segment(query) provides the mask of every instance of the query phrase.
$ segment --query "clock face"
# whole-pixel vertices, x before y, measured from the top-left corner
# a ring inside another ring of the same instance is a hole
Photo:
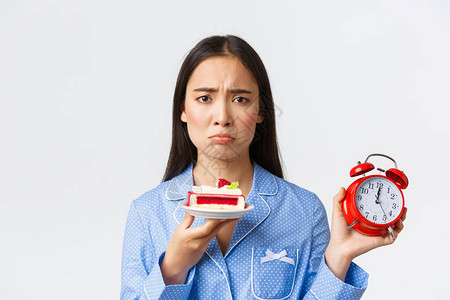
[[[385,224],[394,221],[399,215],[402,210],[403,202],[403,196],[396,184],[383,177],[377,176],[369,177],[360,184],[356,192],[356,206],[362,216],[369,221],[376,224]]]

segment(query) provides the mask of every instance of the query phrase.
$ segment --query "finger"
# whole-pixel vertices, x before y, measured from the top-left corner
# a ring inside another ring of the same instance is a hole
[[[185,229],[189,228],[192,224],[195,218],[195,217],[191,215],[186,212],[185,211],[185,215],[181,223],[180,224],[180,228],[181,226],[184,230]]]
[[[394,229],[392,232],[392,234],[389,232],[388,231],[387,237],[387,241],[386,243],[387,245],[392,244],[395,242],[398,236],[398,232]],[[393,233],[393,237],[392,235]]]
[[[401,219],[403,222],[406,218],[407,212],[407,207],[404,207],[404,210],[402,214]]]
[[[231,223],[236,222],[242,219],[230,219],[218,224],[211,232],[208,236],[207,236],[209,240],[210,240],[216,236],[220,231],[223,227]]]
[[[346,191],[344,187],[341,187],[338,192],[333,198],[333,203],[335,208],[341,209],[342,201],[343,201],[345,197]]]
[[[398,234],[394,228],[394,226],[389,226],[389,227],[386,233],[381,236],[382,243],[378,246],[384,246],[389,245],[394,243],[398,235]],[[391,230],[389,230],[390,227]],[[392,236],[393,235],[395,236]]]
[[[395,223],[396,231],[399,233],[403,230],[404,226],[403,222],[401,219]]]
[[[398,237],[401,231],[403,230],[404,226],[402,220],[398,220],[394,225],[395,226],[390,226],[391,229],[393,229],[392,232],[392,234],[390,232],[387,234],[389,239],[389,240],[388,244],[392,244]],[[392,236],[393,233],[394,237],[392,237]]]
[[[191,227],[192,238],[202,238],[208,236],[211,232],[216,226],[217,224],[225,222],[225,220],[221,219],[207,219],[203,225],[198,227],[192,228]]]

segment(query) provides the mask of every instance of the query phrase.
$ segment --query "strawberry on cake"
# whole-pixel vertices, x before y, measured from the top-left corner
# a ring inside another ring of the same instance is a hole
[[[216,187],[206,186],[193,186],[191,191],[188,192],[187,202],[187,206],[201,208],[215,209],[232,210],[240,210],[245,208],[245,197],[243,196],[241,190],[237,187],[239,186],[238,182],[233,182],[231,183],[224,179],[217,179]]]

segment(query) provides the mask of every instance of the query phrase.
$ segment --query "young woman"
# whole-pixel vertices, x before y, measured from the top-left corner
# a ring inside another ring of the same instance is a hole
[[[163,182],[131,203],[125,232],[122,263],[122,280],[121,299],[357,299],[361,297],[367,285],[368,274],[352,262],[353,258],[377,247],[393,243],[391,236],[367,237],[349,229],[340,208],[346,191],[342,187],[334,198],[331,233],[328,226],[325,209],[316,195],[284,180],[279,157],[275,127],[274,103],[266,70],[257,53],[243,40],[235,36],[213,36],[200,41],[188,54],[181,68],[174,92],[172,145]],[[237,182],[247,202],[253,204],[255,209],[237,220],[221,220],[196,218],[184,212],[177,204],[186,198],[193,185],[214,185],[218,177]],[[393,229],[396,236],[403,228],[404,214]]]

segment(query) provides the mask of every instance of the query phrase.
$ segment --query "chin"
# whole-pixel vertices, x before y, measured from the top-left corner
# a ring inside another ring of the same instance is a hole
[[[241,144],[238,148],[236,143],[228,143],[224,144],[212,143],[208,143],[197,147],[199,153],[201,152],[206,158],[210,159],[226,161],[232,161],[237,160],[244,156],[248,153],[249,149],[249,145],[243,145]]]
[[[232,151],[218,151],[214,153],[209,153],[211,154],[207,155],[208,158],[218,160],[230,162],[238,160],[242,157],[245,152],[243,151],[240,152],[231,150]]]

